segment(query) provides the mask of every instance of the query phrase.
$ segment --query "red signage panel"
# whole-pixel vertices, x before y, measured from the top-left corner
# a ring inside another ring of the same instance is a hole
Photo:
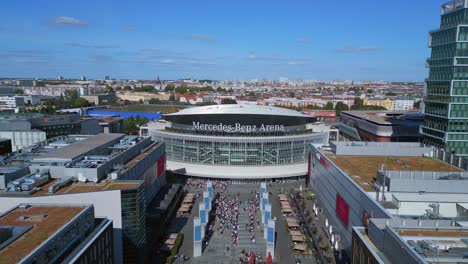
[[[166,161],[165,155],[162,155],[157,162],[157,165],[158,177],[161,176],[165,169],[165,165]]]
[[[349,222],[349,206],[343,198],[338,194],[337,193],[336,200],[336,213],[339,218],[343,224],[344,225],[347,227]]]

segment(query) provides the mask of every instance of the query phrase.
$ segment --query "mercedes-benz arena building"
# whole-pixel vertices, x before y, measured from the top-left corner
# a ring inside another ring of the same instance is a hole
[[[179,174],[210,178],[243,179],[261,179],[305,176],[307,172],[308,147],[310,143],[328,143],[328,132],[322,133],[315,133],[307,126],[315,121],[315,117],[291,110],[273,107],[252,105],[234,105],[219,105],[198,107],[185,109],[175,113],[164,115],[163,119],[149,125],[148,133],[154,140],[165,142],[166,146],[167,168]]]

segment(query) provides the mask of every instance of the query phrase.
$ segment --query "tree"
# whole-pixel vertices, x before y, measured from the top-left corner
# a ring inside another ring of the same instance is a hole
[[[335,106],[336,115],[338,116],[340,115],[342,111],[346,111],[350,109],[349,108],[348,105],[347,105],[340,101],[341,102],[337,102],[337,104]]]
[[[351,106],[351,110],[362,110],[364,106],[364,104],[363,100],[359,97],[355,97],[354,100],[354,104],[355,105]]]
[[[175,89],[175,86],[173,85],[166,85],[165,89],[163,89],[167,92],[176,90]]]
[[[90,106],[90,104],[86,99],[82,98],[75,98],[77,99],[73,99],[73,107],[81,108],[82,107],[86,107]]]
[[[19,88],[18,88],[16,89],[15,89],[14,93],[17,94],[24,94],[24,90]]]
[[[373,90],[372,89],[368,89],[367,92],[368,94],[372,94],[373,92]]]
[[[295,97],[295,93],[293,92],[289,92],[289,97],[294,98]]]
[[[219,87],[215,90],[220,93],[224,93],[228,91],[227,90],[222,88],[223,87]]]
[[[397,94],[393,92],[388,92],[384,95],[389,96],[396,96]]]
[[[221,104],[237,104],[237,101],[234,99],[229,98],[225,98],[221,100]]]
[[[161,101],[157,98],[151,98],[149,101],[150,104],[157,104]]]
[[[106,86],[106,90],[105,88],[106,93],[113,94],[115,93],[114,89],[110,86]]]
[[[76,99],[80,96],[79,95],[78,91],[74,90],[65,90],[63,94],[64,98],[66,101],[70,101],[74,99]]]
[[[125,120],[124,121],[124,131],[127,133],[132,133],[138,130],[137,124],[135,118],[132,116],[131,116]]]
[[[169,101],[175,101],[175,95],[173,94],[171,94],[169,98]]]
[[[126,85],[126,87],[125,85],[123,89],[126,91],[132,91],[132,90],[131,86]]]
[[[324,107],[323,109],[326,110],[334,110],[334,106],[332,102],[327,102],[327,103]]]

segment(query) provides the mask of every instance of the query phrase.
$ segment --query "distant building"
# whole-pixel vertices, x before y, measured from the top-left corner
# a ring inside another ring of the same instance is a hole
[[[82,75],[84,76],[81,76],[80,80],[81,78],[81,81],[87,81],[87,80],[86,76]]]
[[[312,115],[316,117],[318,122],[330,122],[328,123],[336,122],[336,113],[333,109],[333,111],[319,110],[304,110],[303,112],[308,115]]]
[[[133,102],[140,102],[140,101],[144,102],[148,102],[152,99],[156,99],[161,101],[165,101],[169,100],[170,96],[170,93],[160,92],[156,94],[152,93],[138,92],[132,92],[134,93],[117,94],[118,98],[121,100],[127,100]]]
[[[7,154],[12,152],[12,143],[11,139],[4,138],[0,138],[0,155],[2,155]]]
[[[107,81],[111,79],[110,78],[107,74],[107,76],[105,76],[105,80]]]
[[[467,79],[468,73],[466,54],[466,37],[468,14],[468,2],[464,0],[455,0],[442,5],[441,10],[441,16],[440,29],[429,32],[429,45],[432,50],[431,57],[426,61],[429,68],[429,75],[426,81],[426,87],[424,90],[424,104],[425,122],[421,129],[424,139],[424,143],[442,148],[449,152],[459,155],[468,155],[468,85]]]
[[[404,97],[395,97],[393,101],[393,109],[391,110],[398,111],[404,111],[413,110],[414,108],[415,100],[414,98]]]
[[[365,97],[363,100],[363,104],[369,106],[379,106],[383,107],[387,110],[397,110],[395,109],[394,108],[395,103],[394,100],[391,98],[371,98]],[[406,109],[401,109],[404,110]]]
[[[119,117],[107,117],[105,118],[99,119],[100,132],[103,133],[124,133],[124,119]]]
[[[94,94],[90,95],[85,95],[80,97],[82,98],[88,101],[88,102],[97,106],[97,105],[108,104],[111,102],[115,101],[117,98],[118,97],[114,94]]]
[[[33,145],[39,142],[46,140],[46,132],[31,128],[31,123],[25,120],[10,120],[6,121],[0,121],[0,138],[3,138],[11,140],[11,145],[12,151],[17,151],[29,146]]]
[[[338,126],[341,135],[345,136],[351,140],[364,141],[389,142],[418,142],[420,139],[419,129],[424,121],[424,115],[417,112],[376,111],[345,111],[340,113],[340,122]]]
[[[19,97],[15,96],[0,96],[0,111],[15,112],[19,107],[24,105],[25,104],[23,99]]]
[[[22,80],[17,80],[17,85],[20,86],[36,86],[37,82],[37,81],[30,79],[26,79]]]
[[[0,214],[0,263],[53,263],[57,262],[70,263],[114,263],[113,249],[112,221],[106,218],[95,218],[93,205],[43,204],[21,204]]]

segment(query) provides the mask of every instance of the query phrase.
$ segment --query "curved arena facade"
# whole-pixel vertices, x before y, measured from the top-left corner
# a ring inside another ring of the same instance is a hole
[[[283,178],[302,176],[307,174],[308,151],[310,143],[326,143],[328,139],[328,133],[314,133],[307,125],[316,122],[314,117],[290,110],[272,107],[251,105],[217,105],[185,109],[173,114],[168,114],[163,117],[163,121],[158,121],[156,126],[148,131],[154,140],[165,142],[167,163],[168,169],[178,173],[193,176],[213,178],[248,179]]]

